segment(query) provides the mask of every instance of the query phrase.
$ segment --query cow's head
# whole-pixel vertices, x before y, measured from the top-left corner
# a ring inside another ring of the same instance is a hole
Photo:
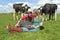
[[[22,9],[23,13],[28,11],[29,7],[30,8],[27,4],[23,4],[22,7],[23,11]]]
[[[44,13],[42,12],[44,8],[42,5],[39,9],[38,7],[38,9],[41,15]]]

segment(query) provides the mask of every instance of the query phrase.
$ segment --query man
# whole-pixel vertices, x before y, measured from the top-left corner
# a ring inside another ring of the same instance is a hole
[[[33,24],[33,19],[34,15],[32,15],[32,10],[30,9],[28,9],[27,13],[29,14],[26,14],[22,17],[20,19],[16,25],[14,26],[19,26],[22,20],[23,21],[25,22],[25,24],[24,26],[27,25],[26,21],[29,21],[31,25],[32,22]]]

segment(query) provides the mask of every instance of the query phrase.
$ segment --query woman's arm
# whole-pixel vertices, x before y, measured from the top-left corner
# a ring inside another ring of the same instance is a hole
[[[42,15],[38,16],[42,19],[42,22],[44,22],[44,17]]]
[[[44,17],[42,15],[38,15],[40,16],[38,17],[42,19],[42,22],[37,26],[43,26],[44,21]]]

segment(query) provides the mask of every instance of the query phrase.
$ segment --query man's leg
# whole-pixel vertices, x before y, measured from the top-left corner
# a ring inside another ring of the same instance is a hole
[[[33,32],[40,30],[39,28],[35,28],[28,31]]]
[[[12,25],[8,25],[7,27],[10,32],[22,32],[22,28],[19,27],[19,28],[11,26]]]
[[[24,32],[28,32],[29,30],[29,29],[25,27],[21,27],[23,31]]]

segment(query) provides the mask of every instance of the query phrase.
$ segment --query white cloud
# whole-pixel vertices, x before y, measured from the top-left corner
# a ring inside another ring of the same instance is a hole
[[[35,5],[37,6],[33,6],[32,9],[32,10],[35,9],[39,8],[41,6]]]
[[[33,4],[26,2],[15,2],[13,3],[9,3],[6,5],[0,5],[0,12],[2,13],[6,13],[14,11],[13,10],[13,4],[18,3],[23,3],[29,5],[27,6],[31,6]]]
[[[51,3],[50,0],[41,0],[36,4],[43,5],[47,3]]]
[[[1,8],[3,6],[1,5],[0,5]]]
[[[0,12],[3,13],[7,13],[11,11],[12,11],[12,6],[9,2],[7,5],[0,5]]]
[[[60,0],[53,0],[52,3],[59,4],[60,2]]]
[[[19,3],[23,3],[28,5],[29,6],[33,5],[32,4],[28,2],[13,2],[17,4]]]
[[[58,5],[58,9],[60,9],[60,5]]]
[[[13,3],[8,3],[9,6],[13,6]]]

